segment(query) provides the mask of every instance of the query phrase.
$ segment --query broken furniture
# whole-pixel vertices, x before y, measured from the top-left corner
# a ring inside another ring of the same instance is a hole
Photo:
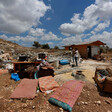
[[[47,52],[40,52],[39,54],[38,52],[37,60],[41,60],[46,58],[47,56]]]
[[[30,66],[37,66],[42,62],[40,61],[36,62],[16,62],[12,63],[14,64],[14,72],[18,71],[19,73],[19,71],[24,69],[27,68],[28,64]]]
[[[95,75],[94,79],[98,86],[102,91],[112,93],[112,67],[98,67],[97,66]],[[105,75],[104,79],[102,76],[103,75],[104,76]]]
[[[50,76],[54,76],[54,70],[52,69],[46,69],[40,68],[40,70],[38,72],[38,79],[39,77]]]
[[[29,59],[30,57],[24,55],[20,55],[22,56],[19,56],[19,61],[28,61],[28,57]]]
[[[34,69],[31,68],[31,71],[30,70],[27,70],[29,67],[32,67],[34,68],[37,66],[41,63],[41,61],[38,61],[38,62],[14,62],[13,64],[14,64],[14,74],[16,72],[18,73],[20,78],[31,78],[32,77],[32,73],[34,72]],[[32,71],[33,70],[33,72]],[[26,70],[26,71],[25,70]],[[30,71],[30,72],[29,71]]]

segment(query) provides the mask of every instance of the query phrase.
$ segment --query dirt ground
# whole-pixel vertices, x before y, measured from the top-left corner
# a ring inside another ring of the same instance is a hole
[[[35,98],[32,100],[22,99],[18,100],[16,99],[14,100],[10,99],[10,96],[11,94],[20,82],[21,81],[15,82],[15,81],[10,79],[10,74],[5,74],[0,76],[0,112],[66,112],[65,110],[61,110],[60,107],[55,106],[50,104],[48,101],[48,99],[51,94],[50,94],[46,96],[42,93],[41,92],[37,93]],[[112,95],[107,93],[103,93],[98,90],[94,83],[87,81],[86,80],[85,85],[81,94],[77,101],[73,107],[73,112],[112,112]],[[59,75],[55,76],[55,80],[61,85],[65,82],[69,80],[75,80],[74,79],[72,76],[68,75],[72,73],[67,73],[64,75]],[[64,76],[64,80],[63,78]],[[68,78],[69,76],[69,79]]]

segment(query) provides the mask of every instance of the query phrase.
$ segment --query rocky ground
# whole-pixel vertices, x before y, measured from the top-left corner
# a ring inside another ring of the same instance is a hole
[[[52,93],[45,96],[44,94],[40,92],[36,94],[36,97],[32,100],[23,99],[17,100],[16,99],[14,100],[10,99],[10,96],[11,94],[20,82],[15,82],[15,81],[10,79],[10,74],[3,74],[5,75],[0,75],[0,112],[66,112],[66,111],[60,108],[49,103],[48,100],[49,97]],[[92,77],[92,75],[90,79],[89,77],[88,79],[86,82],[85,80],[85,85],[80,96],[77,101],[73,107],[73,112],[112,112],[112,94],[106,93],[101,92],[95,85],[93,80],[91,83]],[[75,79],[72,75],[71,77],[72,72],[67,72],[69,73],[60,74],[55,76],[54,79],[61,85],[67,81],[69,80],[73,80]],[[66,67],[68,68],[68,64]],[[81,64],[79,68],[82,66]],[[88,81],[89,79],[91,80],[89,81]]]
[[[85,60],[81,63],[80,62],[79,67],[75,67],[73,68],[69,65],[64,66],[60,66],[60,69],[56,69],[55,72],[56,72],[56,76],[53,78],[59,83],[57,84],[61,85],[64,83],[69,80],[75,80],[75,77],[71,76],[73,72],[75,74],[77,70],[81,70],[85,77],[84,82],[85,80],[85,85],[82,91],[80,96],[77,101],[73,107],[73,112],[112,112],[112,94],[102,92],[96,87],[93,79],[95,72],[97,66],[109,66],[111,65],[111,61],[112,53],[111,53],[103,55],[108,59],[105,63],[103,61]],[[23,99],[17,100],[18,99],[13,100],[9,98],[11,94],[20,82],[21,81],[15,82],[15,81],[10,79],[10,74],[2,74],[4,75],[0,75],[0,112],[67,112],[59,107],[53,105],[48,102],[48,99],[52,93],[49,94],[45,96],[42,92],[36,93],[36,97],[32,100]],[[51,54],[57,53],[55,55],[61,55],[63,50],[39,50],[32,48],[28,48],[22,47],[18,45],[7,41],[2,41],[4,40],[0,39],[0,51],[3,51],[8,53],[15,58],[16,58],[21,54],[25,53],[30,55],[37,56],[36,52],[43,52],[45,51],[50,53]]]

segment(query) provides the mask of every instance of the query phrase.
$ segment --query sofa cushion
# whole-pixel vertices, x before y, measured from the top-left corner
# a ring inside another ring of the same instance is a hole
[[[112,77],[106,77],[106,83],[111,83],[112,85]]]

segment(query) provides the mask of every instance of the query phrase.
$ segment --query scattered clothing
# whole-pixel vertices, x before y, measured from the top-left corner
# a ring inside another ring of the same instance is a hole
[[[37,66],[38,75],[38,79],[39,77],[50,76],[54,76],[54,69],[53,71],[54,67],[51,66],[47,61],[43,60],[41,64]]]
[[[45,92],[49,90],[53,90],[53,91],[57,89],[59,86],[57,82],[56,82],[52,76],[45,76],[47,77],[43,77],[39,78],[39,82],[40,90],[43,92]]]
[[[71,112],[72,110],[72,108],[79,96],[83,88],[84,84],[84,82],[82,81],[71,80],[62,85],[62,87],[59,87],[50,98],[49,101],[49,102],[59,106],[66,110],[70,111]]]
[[[40,64],[40,65],[37,66],[37,69],[39,72],[40,68],[47,69],[53,69],[55,68],[51,66],[47,61],[43,60],[42,61]]]
[[[38,86],[38,80],[34,79],[23,79],[21,82],[14,91],[11,95],[11,97],[9,98],[18,99],[22,98],[33,99],[36,95],[36,89]]]

